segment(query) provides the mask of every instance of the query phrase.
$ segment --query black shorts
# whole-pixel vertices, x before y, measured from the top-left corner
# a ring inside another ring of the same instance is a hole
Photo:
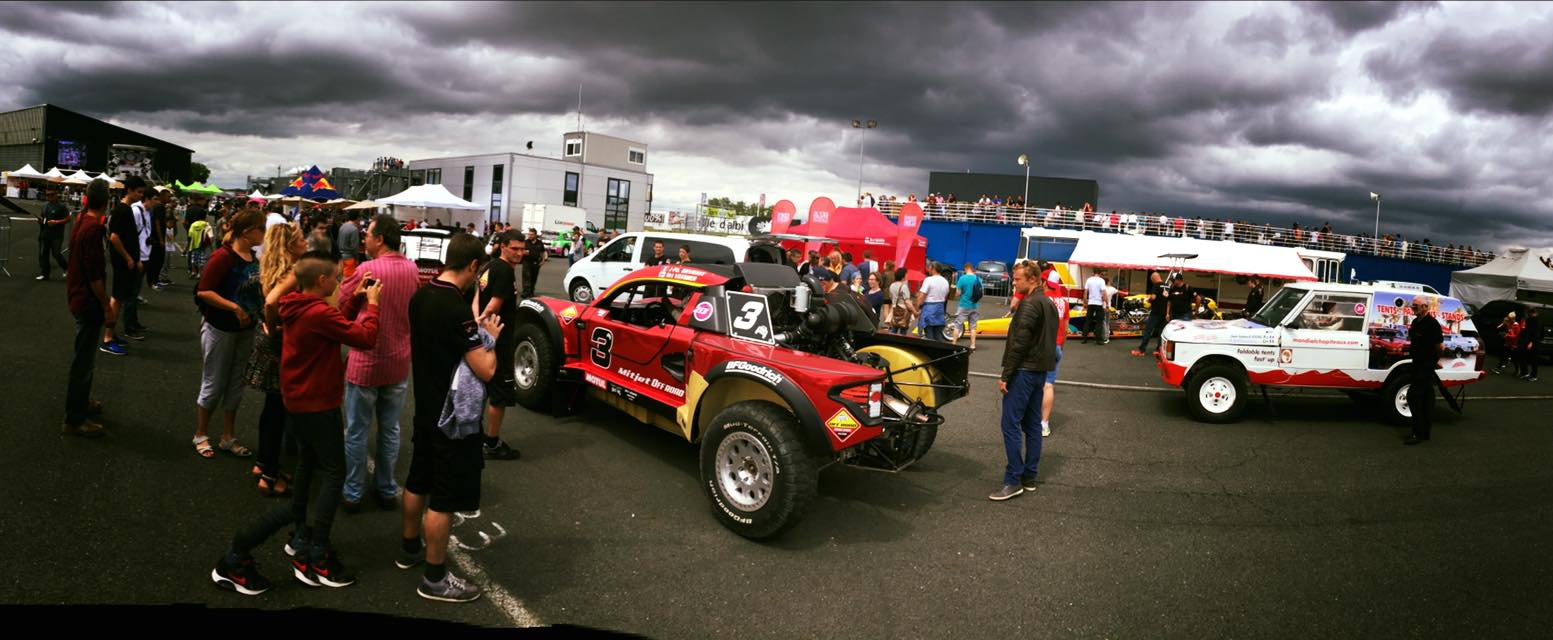
[[[111,286],[111,298],[126,302],[131,298],[136,296],[135,287],[139,277],[139,272],[132,268],[125,269],[121,268],[114,268]]]
[[[418,424],[414,427],[412,456],[405,487],[409,492],[430,497],[429,508],[441,513],[479,510],[481,483],[480,475],[484,465],[483,447],[483,433],[457,440],[448,439],[435,425],[427,427]]]
[[[515,346],[498,344],[496,348],[496,369],[491,379],[486,382],[487,400],[491,406],[504,407],[517,406],[517,389],[515,379]]]

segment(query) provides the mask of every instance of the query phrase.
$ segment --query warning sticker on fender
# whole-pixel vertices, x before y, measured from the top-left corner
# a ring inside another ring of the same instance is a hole
[[[862,427],[844,407],[836,412],[826,423],[827,427],[836,435],[839,440],[844,442],[854,433]]]

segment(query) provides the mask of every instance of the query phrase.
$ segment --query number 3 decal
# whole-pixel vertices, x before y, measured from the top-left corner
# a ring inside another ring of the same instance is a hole
[[[751,300],[743,304],[740,311],[740,315],[733,320],[733,326],[740,331],[747,331],[755,327],[764,308],[763,302],[758,300]]]
[[[591,346],[590,353],[590,360],[597,366],[604,369],[608,369],[610,365],[613,336],[612,332],[607,328],[599,327],[592,332],[590,339]]]

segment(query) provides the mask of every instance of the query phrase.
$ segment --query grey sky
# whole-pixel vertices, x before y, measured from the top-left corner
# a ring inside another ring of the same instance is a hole
[[[407,158],[516,150],[532,139],[538,152],[559,154],[560,134],[574,126],[578,83],[584,84],[586,128],[650,143],[656,209],[689,208],[702,191],[746,200],[789,197],[803,207],[818,194],[846,204],[856,189],[858,139],[849,119],[874,117],[882,125],[868,135],[865,190],[923,194],[929,170],[1017,172],[1016,155],[1031,153],[1036,174],[1099,179],[1103,208],[1304,223],[1361,232],[1373,225],[1372,190],[1384,194],[1384,230],[1487,247],[1552,244],[1553,190],[1543,176],[1552,150],[1553,5],[1523,3],[923,4],[312,4],[7,4],[0,25],[0,109],[49,102],[116,121],[194,148],[223,185],[295,164],[362,167],[381,154]]]

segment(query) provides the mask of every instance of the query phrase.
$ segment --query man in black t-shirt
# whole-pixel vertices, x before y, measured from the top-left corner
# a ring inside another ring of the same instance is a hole
[[[114,309],[108,316],[124,318],[124,334],[130,338],[143,339],[143,334],[138,333],[138,319],[137,315],[141,276],[146,265],[140,259],[142,246],[133,206],[142,199],[145,183],[140,177],[131,175],[124,179],[126,190],[122,199],[114,205],[108,221],[108,251],[113,272],[111,305]],[[111,323],[105,326],[104,342],[116,342],[121,349],[123,344],[114,338],[115,326]]]
[[[1147,290],[1150,305],[1149,312],[1142,334],[1142,341],[1138,347],[1130,352],[1132,356],[1145,356],[1149,354],[1149,345],[1154,339],[1159,337],[1166,322],[1168,301],[1163,277],[1157,270],[1149,273]]]
[[[664,243],[660,240],[655,240],[653,244],[653,254],[644,261],[646,266],[658,266],[672,263],[672,259],[665,254]]]
[[[1252,277],[1249,282],[1250,289],[1244,308],[1244,313],[1247,318],[1257,313],[1264,304],[1264,296],[1259,278]]]
[[[479,380],[491,380],[496,368],[496,351],[485,348],[480,331],[495,337],[503,330],[499,315],[488,315],[478,328],[470,304],[462,295],[475,282],[484,252],[481,240],[461,234],[449,240],[445,265],[438,277],[415,292],[408,305],[415,414],[413,418],[413,451],[403,500],[402,549],[395,565],[404,570],[425,562],[425,571],[417,591],[423,598],[451,602],[467,602],[479,598],[482,590],[449,573],[445,565],[453,513],[479,509],[483,438],[471,436],[455,440],[444,434],[437,424],[460,363],[467,364]]]
[[[535,228],[528,228],[528,238],[524,242],[525,249],[522,264],[522,276],[523,280],[522,297],[529,298],[535,295],[534,290],[540,268],[547,259],[548,255],[544,244]]]
[[[1437,306],[1432,295],[1420,293],[1413,298],[1412,307],[1415,317],[1408,330],[1410,358],[1408,402],[1412,415],[1412,432],[1403,444],[1414,445],[1430,440],[1432,426],[1431,418],[1437,375],[1438,360],[1443,350],[1443,337],[1439,322],[1431,314],[1432,309]]]
[[[36,280],[48,280],[51,270],[51,261],[58,264],[63,275],[68,273],[68,264],[61,251],[61,247],[70,217],[69,211],[65,205],[61,203],[59,191],[51,188],[47,194],[47,200],[39,220],[39,273]]]
[[[1186,284],[1183,273],[1177,272],[1172,274],[1171,283],[1165,292],[1168,303],[1168,317],[1172,320],[1190,320],[1193,309],[1193,290]]]
[[[521,237],[516,231],[507,231],[498,235],[498,259],[488,261],[477,277],[478,300],[475,311],[477,320],[493,315],[498,316],[505,327],[496,340],[497,369],[495,374],[486,386],[488,397],[486,434],[484,444],[485,459],[506,460],[518,459],[520,452],[511,447],[500,438],[506,408],[517,405],[514,361],[517,297],[514,268],[520,261],[524,245]]]

